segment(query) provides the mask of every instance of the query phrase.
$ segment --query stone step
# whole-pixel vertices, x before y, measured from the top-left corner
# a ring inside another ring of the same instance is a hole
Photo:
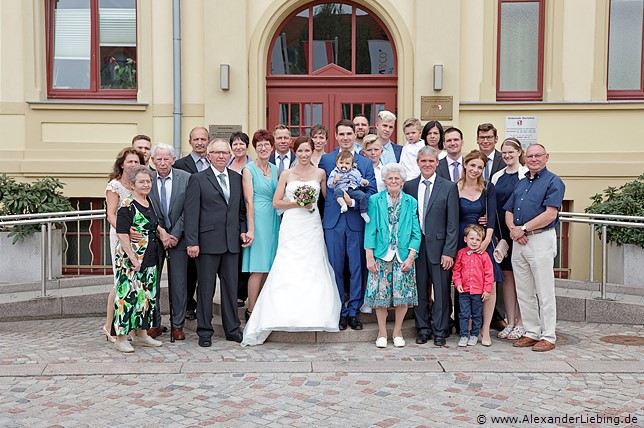
[[[556,279],[556,289],[567,289],[584,290],[594,292],[592,291],[600,292],[601,288],[600,282],[583,281],[563,279]],[[613,293],[613,295],[644,296],[644,280],[641,286],[606,283],[606,290],[607,294]]]

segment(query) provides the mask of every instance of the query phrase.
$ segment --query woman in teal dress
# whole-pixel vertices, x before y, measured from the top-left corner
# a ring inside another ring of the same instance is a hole
[[[278,168],[268,161],[275,143],[273,136],[268,130],[260,129],[253,135],[252,144],[257,154],[257,159],[252,163],[246,165],[242,171],[243,183],[243,190],[246,206],[248,229],[247,235],[252,239],[252,244],[243,249],[242,272],[249,272],[248,287],[248,306],[244,318],[249,319],[276,254],[280,223],[280,218],[272,203],[278,180]]]
[[[151,326],[154,308],[156,303],[157,265],[161,242],[169,242],[168,235],[159,225],[158,218],[147,196],[152,187],[152,173],[148,167],[140,165],[134,167],[129,171],[127,179],[132,191],[131,196],[125,199],[122,207],[117,211],[116,230],[118,240],[115,250],[114,273],[115,271],[114,326],[117,338],[114,344],[116,349],[122,352],[133,352],[133,348],[126,338],[129,332],[135,329],[136,333],[132,340],[133,345],[158,347],[163,343],[148,336],[147,331]],[[132,226],[143,236],[134,243],[129,235]]]

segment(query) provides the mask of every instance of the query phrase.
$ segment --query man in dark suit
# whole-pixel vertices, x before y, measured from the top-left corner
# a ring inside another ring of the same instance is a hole
[[[365,269],[364,251],[363,247],[365,223],[358,210],[355,206],[355,201],[345,196],[347,204],[351,208],[344,213],[340,213],[340,206],[334,198],[327,197],[325,201],[323,226],[329,261],[333,268],[340,298],[343,304],[339,325],[340,330],[344,330],[349,326],[355,330],[361,330],[363,326],[359,319],[359,311],[363,298],[363,273]],[[344,119],[336,124],[336,140],[340,146],[335,150],[321,157],[319,165],[329,175],[336,165],[336,158],[340,150],[353,152],[355,135],[354,124],[350,120]],[[367,198],[376,193],[376,183],[372,163],[369,159],[354,153],[354,161],[363,178],[369,181],[365,191]],[[345,258],[347,258],[350,275],[349,300],[345,306],[344,274]]]
[[[484,178],[487,182],[497,172],[506,166],[499,151],[494,148],[498,140],[497,130],[492,123],[483,123],[478,126],[477,131],[477,141],[479,148],[488,158],[486,166],[484,170]]]
[[[169,256],[169,282],[171,286],[171,294],[173,313],[171,322],[173,335],[176,340],[185,340],[185,335],[183,330],[185,318],[187,295],[187,269],[188,259],[184,235],[184,208],[185,194],[190,176],[190,174],[172,167],[176,159],[173,147],[159,142],[152,148],[151,157],[156,169],[154,173],[152,190],[149,195],[155,210],[159,214],[160,224],[170,234],[170,244],[166,251]],[[160,313],[157,306],[154,312],[155,321],[153,325],[160,325]],[[165,255],[162,251],[158,278],[160,282]]]
[[[188,155],[177,160],[173,167],[180,170],[193,174],[205,170],[211,165],[207,155],[207,149],[209,142],[209,138],[208,129],[201,127],[196,127],[191,130],[189,136],[189,143],[193,149]],[[195,261],[192,257],[188,259],[187,279],[187,292],[186,319],[192,320],[196,319],[196,309],[197,303],[194,297],[197,284],[197,271]]]
[[[381,144],[383,149],[383,152],[380,159],[383,165],[390,163],[399,163],[402,150],[402,146],[393,143],[390,138],[395,132],[396,115],[388,111],[384,110],[377,114],[376,129],[378,140]]]
[[[215,291],[217,274],[220,280],[222,321],[226,339],[240,343],[243,339],[237,309],[238,260],[241,250],[241,241],[246,247],[253,242],[246,234],[247,229],[245,206],[242,200],[242,179],[241,175],[225,167],[231,156],[230,147],[227,141],[217,138],[208,147],[208,154],[211,165],[207,170],[191,175],[187,189],[184,214],[185,224],[185,233],[188,256],[196,259],[199,285],[198,289],[197,330],[199,338],[199,346],[210,347],[213,333],[212,320],[213,298]]]
[[[284,170],[291,168],[295,162],[295,154],[291,151],[292,141],[290,129],[286,125],[278,124],[273,131],[273,136],[275,140],[275,151],[269,156],[269,162],[272,163],[278,167],[278,176]]]
[[[419,345],[425,343],[431,338],[433,321],[434,345],[445,346],[450,312],[450,291],[449,271],[453,265],[457,250],[459,211],[458,191],[454,183],[437,175],[438,151],[428,145],[420,149],[417,155],[417,161],[421,172],[420,176],[405,183],[403,190],[418,200],[418,211],[422,233],[421,247],[416,262],[416,271],[418,291],[418,304],[415,308],[416,326],[418,335],[416,341]],[[427,285],[431,281],[433,287],[434,301],[430,323],[429,308],[430,293]]]
[[[463,173],[463,158],[462,154],[463,142],[463,135],[459,128],[450,127],[445,130],[444,135],[444,145],[447,155],[439,161],[436,171],[438,176],[456,183]]]

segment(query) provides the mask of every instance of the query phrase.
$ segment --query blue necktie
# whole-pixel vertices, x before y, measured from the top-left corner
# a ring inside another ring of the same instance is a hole
[[[166,229],[170,231],[171,223],[168,214],[168,203],[165,185],[166,181],[170,179],[169,175],[168,177],[163,178],[159,177],[160,182],[161,180],[160,196],[162,213],[166,224]]]
[[[280,163],[278,167],[278,176],[282,173],[285,168],[284,162],[285,162],[286,155],[279,155]]]

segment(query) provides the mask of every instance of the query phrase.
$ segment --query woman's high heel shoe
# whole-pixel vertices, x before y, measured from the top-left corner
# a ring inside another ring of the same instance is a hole
[[[104,325],[102,328],[101,334],[103,334],[106,336],[106,340],[110,342],[114,343],[116,340],[105,327]]]

